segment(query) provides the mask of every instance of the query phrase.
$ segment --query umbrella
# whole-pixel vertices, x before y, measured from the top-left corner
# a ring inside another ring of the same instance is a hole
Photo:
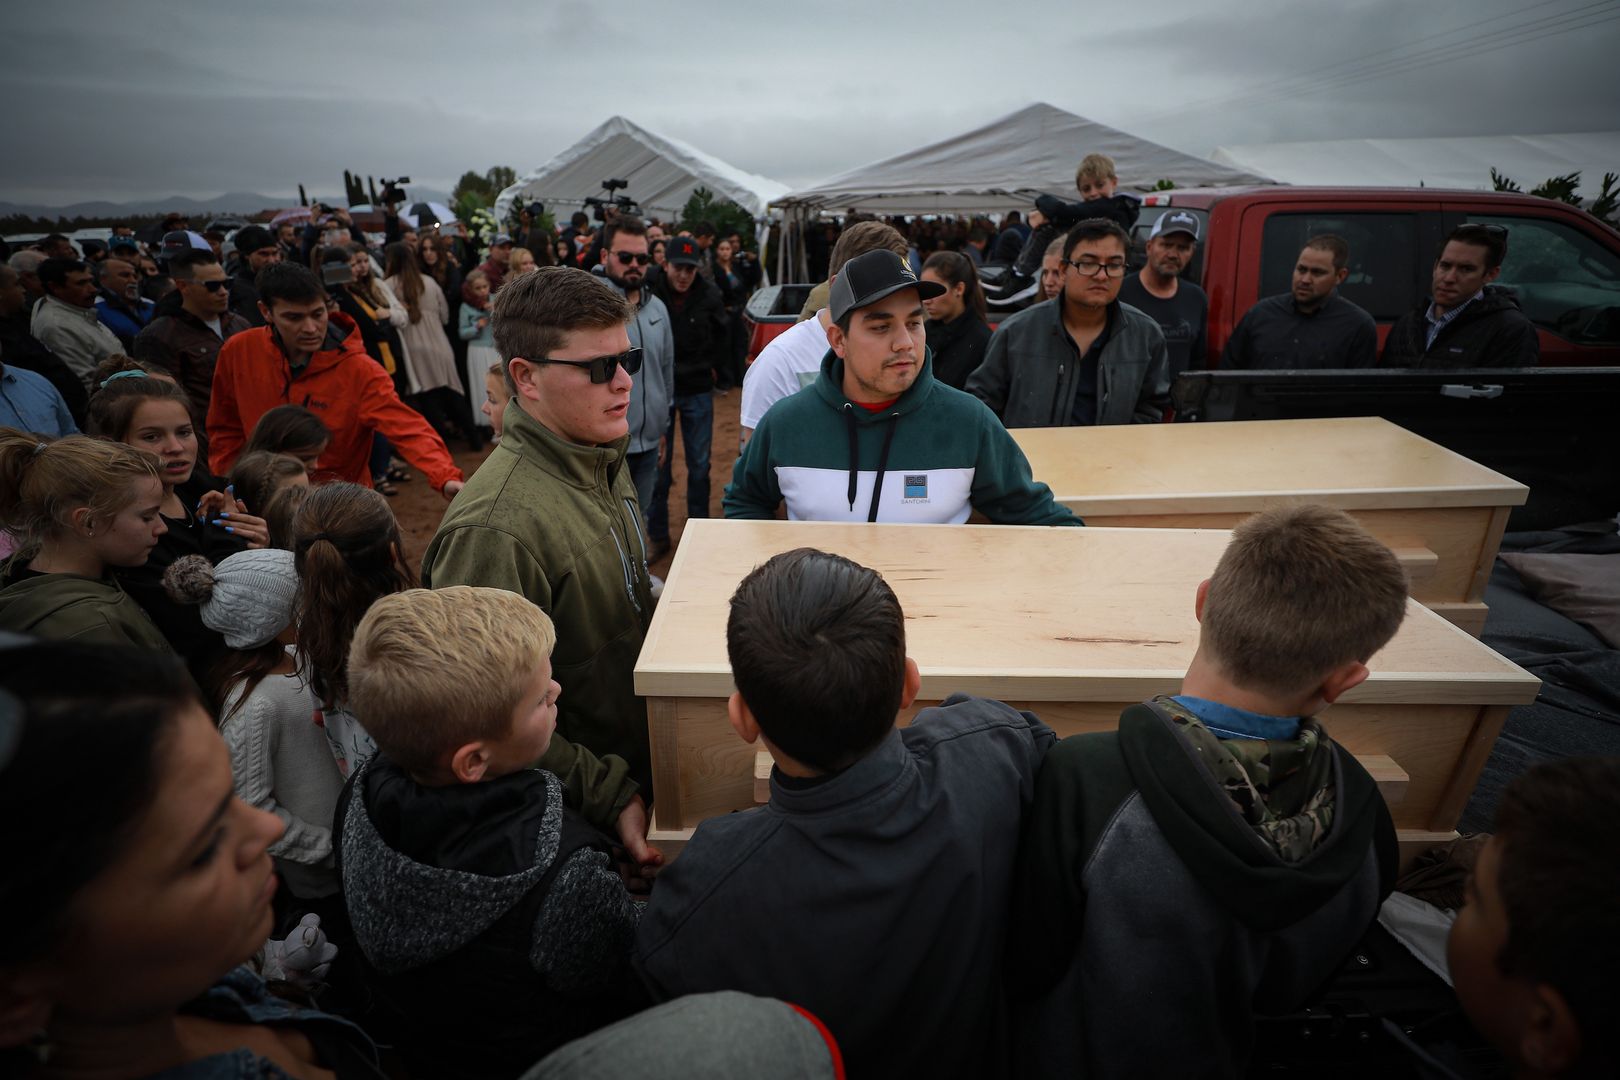
[[[438,224],[447,224],[457,221],[455,213],[445,204],[437,202],[418,202],[413,204],[401,215],[416,228]]]
[[[270,225],[274,227],[286,222],[294,222],[307,221],[311,215],[311,209],[307,207],[295,207],[277,212],[271,220]]]

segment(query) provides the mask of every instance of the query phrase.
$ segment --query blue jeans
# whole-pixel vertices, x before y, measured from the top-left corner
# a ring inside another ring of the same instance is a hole
[[[384,475],[389,471],[390,461],[393,455],[393,447],[388,438],[379,432],[374,432],[370,461],[371,476],[374,480]]]
[[[658,452],[656,448],[651,450],[627,453],[624,461],[637,495],[637,500],[644,523],[649,519],[653,502],[653,496],[656,489],[658,472]]]
[[[687,474],[687,519],[709,517],[710,455],[713,426],[713,397],[709,391],[696,394],[675,396],[671,410],[670,440],[673,445],[677,415]],[[674,448],[672,444],[665,465],[660,468],[647,521],[649,538],[666,543],[669,539],[667,500],[673,481]]]

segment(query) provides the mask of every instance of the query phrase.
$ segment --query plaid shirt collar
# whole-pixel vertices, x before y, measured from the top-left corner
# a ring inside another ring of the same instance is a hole
[[[1432,300],[1426,312],[1425,317],[1428,324],[1425,349],[1431,347],[1440,333],[1470,305],[1484,296],[1484,290],[1482,289],[1465,301],[1442,315],[1436,316],[1434,304]]]

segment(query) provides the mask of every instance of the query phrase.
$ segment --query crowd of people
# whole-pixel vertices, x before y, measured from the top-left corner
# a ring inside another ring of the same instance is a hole
[[[1040,1076],[1241,1075],[1255,1057],[1257,1016],[1300,1009],[1339,969],[1397,883],[1394,827],[1377,786],[1315,716],[1359,683],[1406,615],[1408,580],[1393,554],[1344,513],[1305,504],[1248,519],[1194,597],[1201,636],[1180,691],[1126,709],[1116,730],[1059,740],[1035,714],[959,694],[897,726],[921,688],[898,597],[873,569],[806,547],[754,568],[729,600],[730,727],[774,760],[766,806],[701,822],[674,861],[650,841],[653,746],[633,674],[662,586],[649,569],[668,549],[674,441],[683,443],[689,518],[709,515],[714,396],[741,384],[743,442],[721,501],[726,517],[806,520],[1083,526],[1032,474],[1008,427],[1161,421],[1170,371],[1203,348],[1203,293],[1179,277],[1199,243],[1197,218],[1171,210],[1154,221],[1142,272],[1125,267],[1137,208],[1096,155],[1081,163],[1078,205],[1047,196],[1026,219],[919,240],[884,221],[850,222],[827,248],[827,280],[803,318],[744,369],[738,313],[760,272],[742,239],[620,215],[547,233],[527,214],[483,252],[390,215],[380,249],[341,209],[213,240],[176,220],[154,252],[120,230],[88,265],[50,238],[0,267],[0,688],[0,905],[11,931],[0,951],[0,1065],[35,1076]],[[1610,1075],[1620,1059],[1609,1018],[1620,939],[1607,929],[1620,859],[1611,831],[1620,761],[1572,759],[1525,773],[1505,798],[1448,945],[1459,998],[1484,1038],[1527,1075]],[[1316,235],[1299,255],[1292,291],[1250,311],[1228,351],[1234,366],[1357,366],[1372,324],[1340,296],[1345,242]],[[1447,237],[1431,303],[1386,349],[1520,348],[1487,291],[1506,240],[1470,225]],[[411,563],[388,499],[403,461],[449,501],[420,566]],[[989,330],[978,269],[997,258],[1039,272],[1048,298]],[[470,476],[455,465],[447,439],[476,448],[498,439]],[[1414,1063],[1433,1055],[1392,1032]]]

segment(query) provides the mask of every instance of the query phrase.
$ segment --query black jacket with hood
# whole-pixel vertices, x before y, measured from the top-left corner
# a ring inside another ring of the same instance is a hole
[[[561,784],[552,773],[533,768],[481,783],[423,787],[379,754],[351,777],[335,810],[333,840],[336,865],[367,983],[376,995],[381,1020],[407,1051],[414,1075],[438,1077],[512,1077],[521,1073],[554,1048],[627,1015],[646,1002],[629,971],[630,954],[639,914],[609,860],[607,839],[563,806]]]
[[[1126,708],[1117,730],[1065,738],[1046,758],[1026,822],[1013,886],[1008,963],[1009,990],[1013,995],[1019,1075],[1113,1077],[1241,1076],[1251,1052],[1253,1015],[1293,1011],[1332,976],[1367,929],[1393,885],[1398,855],[1393,824],[1378,788],[1354,757],[1323,736],[1312,752],[1331,754],[1331,825],[1303,859],[1286,863],[1249,823],[1160,700]]]
[[[1488,285],[1483,296],[1469,304],[1437,334],[1432,345],[1426,343],[1428,327],[1426,316],[1431,302],[1427,297],[1420,307],[1399,319],[1391,328],[1381,358],[1381,366],[1405,368],[1444,368],[1535,367],[1539,362],[1539,338],[1534,324],[1522,313],[1513,291],[1501,286]]]
[[[708,393],[714,388],[714,369],[726,367],[729,354],[729,324],[720,290],[713,282],[698,275],[685,294],[675,293],[666,274],[660,276],[650,288],[668,310],[674,342],[675,370],[674,394],[678,397]]]

